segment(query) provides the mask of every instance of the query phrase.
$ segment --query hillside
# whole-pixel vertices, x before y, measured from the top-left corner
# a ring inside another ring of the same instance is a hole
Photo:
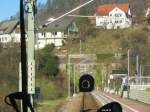
[[[66,79],[66,74],[61,72],[57,73],[54,77],[51,71],[51,75],[44,72],[42,71],[46,71],[45,69],[43,70],[40,65],[43,64],[43,65],[47,65],[47,61],[51,66],[48,65],[48,69],[49,69],[52,71],[51,69],[55,69],[54,64],[55,66],[56,61],[52,58],[52,53],[51,55],[49,51],[49,54],[47,53],[48,51],[43,52],[43,50],[39,50],[38,53],[38,59],[36,54],[35,58],[36,56],[36,65],[38,62],[39,66],[37,71],[37,64],[36,67],[36,87],[39,87],[40,89],[40,96],[38,100],[38,104],[40,99],[40,101],[50,100],[54,102],[54,105],[51,105],[52,108],[54,108],[63,101],[66,96],[66,87],[67,82]],[[0,76],[0,85],[1,83],[0,92],[0,112],[14,112],[14,111],[10,105],[5,104],[4,99],[8,94],[19,91],[19,65],[18,67],[20,60],[20,47],[15,44],[10,43],[6,46],[5,50],[1,45],[1,42],[0,45],[0,71],[1,69]],[[43,59],[43,54],[44,56],[46,52],[46,56],[50,56],[46,58],[44,57]],[[51,59],[49,63],[46,59]],[[44,108],[46,107],[42,107],[40,108]],[[46,63],[45,61],[43,60],[46,60]],[[53,63],[53,64],[50,63],[54,62]],[[42,53],[42,58],[41,56]],[[40,56],[40,61],[39,59]]]
[[[56,17],[74,8],[79,5],[84,3],[88,1],[89,0],[48,0],[46,4],[43,4],[39,3],[38,6],[38,18],[40,22],[45,20],[50,17]],[[150,1],[148,0],[95,0],[94,2],[85,7],[85,8],[89,15],[93,15],[95,12],[96,7],[101,4],[119,3],[128,3],[130,4],[131,12],[132,14],[137,16],[140,17],[144,17],[148,7],[150,7]]]
[[[89,33],[85,40],[82,40],[81,44],[80,44],[80,40],[74,41],[71,43],[66,44],[62,49],[67,49],[67,50],[69,54],[80,53],[80,47],[81,45],[81,53],[86,54],[86,53],[90,54],[92,53],[96,54],[98,63],[103,63],[111,67],[112,63],[119,63],[121,64],[121,68],[119,69],[126,69],[127,71],[127,65],[128,61],[127,54],[129,48],[130,50],[130,68],[131,68],[130,72],[132,75],[135,74],[136,62],[136,56],[139,55],[139,63],[142,65],[143,69],[142,74],[145,75],[149,75],[150,71],[149,72],[149,67],[146,68],[145,65],[150,63],[150,58],[149,60],[150,55],[149,50],[150,52],[150,34],[149,29],[148,29],[145,27],[140,27],[134,28],[136,27],[127,29],[119,30],[109,30],[95,29],[96,31],[94,35],[93,36],[93,32],[91,36],[91,32],[87,32]],[[117,53],[123,53],[123,57],[121,58],[118,57],[118,58],[115,57]]]
[[[107,53],[109,52],[114,53],[116,52],[118,48],[122,47],[124,49],[122,50],[127,50],[129,48],[139,48],[139,49],[144,46],[148,45],[150,40],[149,33],[148,29],[142,28],[128,28],[130,29],[115,30],[111,30],[95,29],[94,35],[91,31],[91,35],[90,32],[88,36],[87,36],[85,41],[82,41],[82,52],[87,53]],[[68,48],[71,53],[78,53],[79,51],[79,41],[78,43],[74,42],[72,45],[72,43],[65,46],[63,47]],[[135,41],[138,43],[133,43]],[[132,45],[132,44],[136,44],[137,45]]]
[[[150,59],[148,58],[149,52],[148,54],[150,47],[150,34],[148,29],[143,27],[144,28],[140,27],[141,28],[132,28],[120,30],[109,30],[95,29],[96,31],[94,32],[96,33],[91,35],[89,31],[89,34],[86,40],[83,40],[81,45],[82,53],[89,53],[104,54],[111,53],[113,54],[117,52],[119,48],[122,48],[123,52],[127,52],[128,49],[138,49],[138,50],[141,54],[143,58],[143,62],[148,61]],[[69,53],[79,53],[80,48],[80,44],[78,39],[78,42],[69,43],[65,46],[62,48],[68,49]]]
[[[37,6],[37,19],[39,24],[44,22],[50,17],[57,17],[74,8],[90,0],[47,0],[46,4],[38,3]],[[130,4],[131,12],[132,14],[142,18],[144,17],[147,10],[150,5],[150,1],[148,0],[95,0],[94,2],[90,4],[83,8],[88,12],[88,15],[94,15],[96,7],[99,5],[104,4],[121,3],[128,3]],[[11,17],[11,19],[15,19],[19,18],[19,10],[15,15]],[[80,12],[81,8],[78,12]]]

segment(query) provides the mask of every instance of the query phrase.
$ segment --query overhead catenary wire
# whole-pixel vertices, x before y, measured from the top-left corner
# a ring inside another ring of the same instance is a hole
[[[74,17],[85,18],[89,18],[92,17],[90,18],[95,17],[96,19],[96,16],[90,16],[78,15],[68,15],[70,17]]]
[[[91,0],[77,7],[66,13],[58,17],[52,21],[46,23],[42,26],[47,26],[52,23],[64,17],[77,10],[89,4],[95,0]]]

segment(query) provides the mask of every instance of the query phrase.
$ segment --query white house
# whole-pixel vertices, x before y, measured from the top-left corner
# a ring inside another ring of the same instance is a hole
[[[130,9],[129,4],[104,4],[106,5],[101,5],[97,7],[96,14],[96,26],[99,27],[105,28],[108,29],[118,29],[127,28],[131,26],[132,24],[131,13]]]
[[[58,48],[62,46],[65,41],[66,37],[67,39],[69,34],[76,33],[78,32],[78,29],[74,21],[73,22],[73,18],[67,17],[65,17],[45,27],[40,28],[36,34],[35,39],[35,49],[40,49],[44,48],[47,44],[52,44],[52,43]],[[9,20],[0,23],[0,43],[6,44],[10,42],[16,43],[20,43],[20,28],[19,21],[15,20]]]
[[[74,21],[73,22],[73,18],[68,17],[64,17],[66,18],[63,18],[54,22],[51,24],[47,26],[42,27],[37,34],[36,49],[40,49],[44,47],[45,45],[49,44],[53,44],[58,48],[59,48],[64,44],[66,39],[70,37],[68,36],[73,33],[77,33],[78,31],[78,29]]]
[[[8,43],[9,42],[20,43],[20,32],[19,28],[20,30],[19,25],[19,21],[17,20],[10,20],[2,22],[0,24],[0,42],[4,44]]]

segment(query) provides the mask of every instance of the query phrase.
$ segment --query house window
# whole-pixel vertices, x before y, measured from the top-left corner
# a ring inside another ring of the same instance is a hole
[[[5,37],[5,41],[7,41],[7,37]]]
[[[44,32],[42,32],[42,36],[46,37],[46,33]]]
[[[115,14],[115,17],[118,17],[118,14]]]
[[[57,32],[53,32],[53,35],[57,35]]]
[[[117,13],[116,12],[115,17],[121,17],[123,15],[119,13]]]
[[[112,16],[112,14],[109,15]]]
[[[118,21],[115,21],[115,23],[118,23]]]

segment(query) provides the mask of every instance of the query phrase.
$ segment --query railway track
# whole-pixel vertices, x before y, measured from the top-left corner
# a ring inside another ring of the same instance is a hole
[[[95,92],[91,94],[94,94],[92,95],[96,97],[96,99],[97,99],[104,105],[113,101],[119,102],[122,106],[123,110],[123,112],[140,112],[136,110],[124,104],[123,104],[116,100],[103,94],[100,94],[99,92]]]
[[[92,94],[98,101],[102,103],[102,105],[104,105],[113,101],[120,103],[123,109],[123,112],[150,112],[150,108],[149,107],[145,105],[134,101],[124,99],[120,99],[122,98],[116,96],[116,97],[112,95],[104,93],[98,91],[94,91],[93,93],[92,91]]]
[[[121,99],[120,97],[116,96],[101,92],[97,91],[94,91],[90,93],[80,93],[74,97],[70,97],[72,98],[66,101],[68,102],[64,103],[64,104],[60,110],[61,111],[56,111],[59,112],[96,112],[96,110],[100,108],[102,106],[109,103],[114,101],[120,103],[123,109],[123,112],[150,112],[150,107],[147,105],[142,104],[137,102],[125,99]]]
[[[96,111],[100,106],[97,102],[96,100],[91,93],[82,93],[82,97],[81,108],[81,112],[96,112]]]
[[[97,103],[96,99],[94,97],[91,93],[79,93],[77,96],[73,97],[69,100],[68,101],[58,112],[96,112],[96,111],[101,105]],[[86,111],[83,111],[84,110]]]

